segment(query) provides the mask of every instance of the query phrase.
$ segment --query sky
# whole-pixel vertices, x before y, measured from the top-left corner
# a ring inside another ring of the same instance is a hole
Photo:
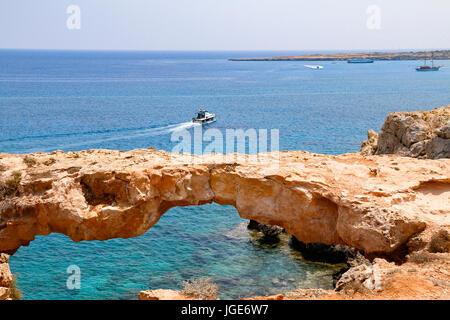
[[[450,0],[240,0],[0,0],[0,48],[32,49],[97,50],[290,50],[313,50],[446,49],[450,48]]]

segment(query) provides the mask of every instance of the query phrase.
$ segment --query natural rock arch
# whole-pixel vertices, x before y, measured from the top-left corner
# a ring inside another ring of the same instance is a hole
[[[242,156],[235,162],[224,161],[222,154],[196,157],[146,149],[127,152],[103,150],[28,155],[37,161],[33,166],[27,166],[22,155],[2,155],[3,176],[10,176],[14,170],[21,170],[22,176],[17,192],[3,197],[0,209],[0,252],[13,252],[34,239],[35,235],[44,235],[54,232],[63,233],[76,241],[134,237],[142,234],[156,223],[167,210],[176,206],[199,205],[212,202],[235,206],[241,217],[265,224],[281,226],[302,242],[342,243],[369,253],[390,253],[407,241],[410,236],[424,229],[427,223],[436,223],[436,214],[444,223],[448,223],[450,184],[449,160],[426,161],[392,156],[363,157],[356,154],[330,156],[298,152],[282,152],[278,163],[259,163],[257,156]],[[438,194],[421,192],[421,186],[438,182]],[[426,200],[432,196],[434,201]]]

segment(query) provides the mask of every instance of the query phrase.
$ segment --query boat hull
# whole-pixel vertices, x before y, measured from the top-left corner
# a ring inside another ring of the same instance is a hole
[[[441,68],[434,68],[424,69],[416,68],[416,71],[421,72],[437,71],[441,70],[439,69]]]
[[[216,119],[215,118],[212,118],[208,119],[193,119],[192,122],[195,123],[203,124],[207,124],[211,123],[216,122]]]
[[[361,64],[374,63],[374,61],[372,60],[348,60],[347,63],[354,64]]]
[[[317,65],[304,65],[304,67],[311,69],[323,69],[323,66]]]

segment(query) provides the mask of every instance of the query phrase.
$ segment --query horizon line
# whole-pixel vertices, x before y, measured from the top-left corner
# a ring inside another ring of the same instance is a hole
[[[369,52],[392,51],[396,52],[439,51],[448,51],[450,48],[421,48],[385,49],[247,49],[249,50],[243,49],[202,49],[197,50],[191,49],[68,49],[46,48],[0,48],[0,51],[47,51],[70,52],[76,51],[79,52],[292,52],[296,51],[303,52],[331,52],[329,51],[338,52],[340,51],[345,52]]]

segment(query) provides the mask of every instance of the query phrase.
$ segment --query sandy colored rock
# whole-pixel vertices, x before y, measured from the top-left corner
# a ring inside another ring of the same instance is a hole
[[[259,163],[257,156],[241,156],[234,159],[225,159],[220,155],[193,156],[173,154],[151,149],[126,151],[96,150],[73,152],[36,153],[25,156],[34,159],[32,167],[28,165],[24,155],[0,154],[0,186],[17,177],[0,197],[0,251],[11,253],[34,239],[36,235],[46,235],[53,232],[65,234],[75,241],[136,237],[152,227],[166,211],[175,206],[199,205],[212,202],[235,206],[241,217],[269,225],[278,225],[304,243],[344,244],[373,255],[389,255],[404,247],[410,252],[408,261],[400,266],[376,258],[374,264],[362,267],[354,266],[342,278],[342,282],[357,284],[351,294],[345,284],[339,286],[340,291],[300,291],[284,295],[284,299],[354,299],[414,298],[419,296],[432,299],[448,297],[449,272],[447,244],[450,221],[450,159],[426,160],[388,155],[366,157],[359,154],[348,154],[337,156],[313,154],[299,151],[281,152],[278,165],[274,153],[269,163]],[[8,255],[0,254],[0,294],[6,298],[12,280],[7,262]],[[182,298],[173,292],[156,290],[140,295],[142,299],[167,299]],[[415,297],[401,289],[408,276],[416,286]]]
[[[419,299],[424,300],[450,300],[450,254],[432,254],[433,258],[428,258],[428,260],[420,261],[410,258],[404,263],[400,265],[377,258],[372,263],[355,266],[350,269],[340,280],[340,282],[335,290],[311,289],[299,289],[286,293],[284,299],[295,300],[415,300]]]
[[[0,255],[0,287],[9,287],[13,281],[13,277],[10,270],[8,263],[9,256],[3,253],[1,254]]]
[[[372,155],[376,154],[378,146],[378,133],[371,129],[367,132],[368,139],[362,142],[361,146],[360,153],[365,156]]]
[[[142,149],[127,152],[104,150],[69,152],[38,153],[27,155],[37,162],[32,168],[25,164],[23,155],[0,154],[0,163],[4,169],[0,174],[0,181],[7,181],[15,171],[21,171],[21,179],[15,194],[2,197],[0,204],[0,252],[13,252],[34,239],[36,235],[46,235],[53,232],[65,234],[75,241],[135,237],[141,235],[156,223],[166,211],[175,206],[199,205],[212,202],[235,206],[241,217],[269,225],[278,225],[304,243],[317,242],[328,244],[343,244],[369,252],[390,253],[429,225],[448,227],[450,220],[450,159],[422,160],[392,156],[364,157],[356,153],[337,156],[313,154],[299,151],[281,152],[278,167],[275,162],[258,163],[256,156],[244,156],[226,161],[222,155],[209,155],[200,157],[172,154],[162,151]]]
[[[277,295],[259,296],[252,297],[248,298],[244,298],[240,300],[284,300],[284,295],[282,294],[277,294]]]
[[[0,253],[0,300],[4,300],[9,298],[10,291],[9,287],[10,287],[13,281],[13,276],[11,273],[8,262],[9,258],[9,255],[2,253]]]
[[[363,141],[361,145],[361,154],[365,155],[382,154],[397,154],[405,156],[431,159],[450,158],[450,106],[447,106],[429,111],[397,112],[388,115],[378,135],[372,130],[368,131],[368,140]]]
[[[6,287],[0,287],[0,300],[8,300],[10,297],[10,289]]]
[[[158,289],[156,290],[149,290],[141,291],[138,296],[139,300],[195,300],[182,294],[180,291],[164,289]]]

